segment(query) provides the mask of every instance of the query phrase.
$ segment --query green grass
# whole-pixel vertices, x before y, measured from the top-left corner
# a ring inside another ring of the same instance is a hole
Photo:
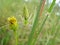
[[[38,3],[34,0],[32,2],[26,2],[24,0],[17,0],[15,1],[15,0],[10,0],[10,1],[6,0],[4,1],[4,0],[0,0],[0,9],[1,11],[0,11],[0,18],[1,20],[0,20],[0,45],[15,45],[16,44],[16,45],[60,45],[60,41],[59,40],[60,40],[60,36],[59,35],[60,35],[60,23],[59,22],[60,22],[60,16],[58,16],[55,14],[55,12],[52,11],[55,9],[57,10],[57,8],[55,8],[56,6],[55,5],[57,4],[55,2],[56,0],[53,0],[53,2],[51,4],[49,4],[49,6],[47,6],[47,4],[43,3],[44,1],[46,1],[46,0],[39,0]],[[9,28],[9,24],[7,20],[8,17],[10,17],[10,16],[15,16],[17,20],[18,23],[18,29],[15,29],[17,31],[17,33],[13,31],[13,29],[12,30]],[[24,6],[25,3],[27,7],[26,7],[27,10],[23,10]],[[27,23],[29,23],[26,25],[26,23],[24,21],[26,21],[26,20],[24,20],[25,18],[27,19]],[[26,13],[29,13],[29,16],[27,17],[28,14],[26,14]],[[23,13],[25,13],[25,15]],[[26,17],[23,16],[26,16]],[[44,5],[42,6],[42,5]],[[56,12],[56,13],[58,13]],[[34,2],[35,1],[35,2]],[[28,11],[27,11],[28,10]],[[31,16],[31,17],[30,17]],[[25,23],[25,24],[24,23]],[[17,41],[18,40],[18,41]]]

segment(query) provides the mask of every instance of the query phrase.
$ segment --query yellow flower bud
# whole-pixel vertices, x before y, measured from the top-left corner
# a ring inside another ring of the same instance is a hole
[[[8,20],[10,28],[10,29],[15,30],[17,29],[17,21],[15,17],[13,16],[11,17],[9,17]]]
[[[17,22],[16,18],[13,16],[14,17],[9,17],[8,20],[10,24],[16,24]]]

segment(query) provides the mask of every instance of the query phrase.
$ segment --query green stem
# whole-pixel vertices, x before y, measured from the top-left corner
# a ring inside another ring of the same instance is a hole
[[[28,20],[26,18],[24,21],[25,27],[28,23]]]
[[[18,45],[18,38],[17,31],[14,32],[15,40],[15,45]]]
[[[40,4],[38,8],[37,13],[34,20],[33,26],[31,30],[31,32],[29,36],[28,43],[28,45],[32,45],[34,33],[36,30],[36,26],[38,22],[38,18],[40,15],[40,11],[43,9],[40,7],[44,5],[42,5],[44,1],[45,0],[40,0]]]
[[[37,38],[42,30],[43,27],[48,17],[48,15],[47,15],[42,24],[40,28],[39,29],[38,33],[37,33],[35,38],[32,44],[33,45],[35,45],[35,43],[37,39]]]
[[[48,10],[49,14],[51,12],[55,4],[55,1],[57,0],[53,0],[53,1]]]
[[[50,14],[55,4],[55,1],[57,0],[53,0],[53,1],[50,6],[48,10],[48,11]],[[45,45],[49,45],[48,44],[50,41],[50,37],[48,41],[48,38],[47,41]]]

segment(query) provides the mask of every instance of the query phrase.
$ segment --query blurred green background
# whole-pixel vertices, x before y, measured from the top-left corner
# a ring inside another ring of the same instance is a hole
[[[4,37],[6,34],[7,31],[10,33],[9,34],[11,38],[11,40],[10,39],[7,45],[14,45],[11,43],[14,43],[14,41],[13,37],[14,37],[12,32],[13,31],[8,31],[8,29],[9,30],[7,26],[3,28],[1,28],[3,26],[7,25],[8,24],[7,19],[7,18],[11,16],[15,16],[16,17],[19,24],[18,35],[19,33],[19,45],[26,45],[28,38],[28,36],[31,30],[33,20],[34,16],[35,15],[37,10],[37,6],[39,5],[39,0],[0,0],[0,32],[1,33],[0,36],[0,41],[1,43],[1,41]],[[41,33],[41,34],[38,39],[36,45],[44,45],[46,42],[47,36],[49,36],[49,34],[52,38],[53,34],[54,32],[55,34],[55,31],[51,29],[55,29],[56,28],[58,31],[59,30],[57,33],[56,38],[55,42],[56,40],[56,44],[54,45],[60,45],[60,31],[59,25],[60,27],[60,0],[59,1],[57,0],[56,0],[56,4],[55,4],[54,8],[48,18],[45,24],[42,32]],[[24,26],[22,19],[23,21],[23,16],[22,18],[23,14],[23,7],[25,3],[27,7],[29,12],[29,18],[30,18],[28,26]],[[42,21],[45,17],[47,15],[45,15],[47,11],[47,9],[48,9],[50,5],[52,0],[46,0],[45,6],[44,9],[43,14],[39,20],[39,24],[38,24],[39,26],[41,22],[42,24]],[[6,27],[6,31],[7,30],[5,33],[4,31],[2,31],[5,29]],[[40,27],[35,27],[38,28]],[[13,41],[11,42],[12,39]],[[49,44],[51,45],[50,42]],[[58,26],[57,27],[57,25],[58,25]],[[59,29],[58,29],[57,28],[59,28]],[[53,33],[52,34],[52,32],[53,32]],[[0,45],[1,45],[2,44],[0,44]]]

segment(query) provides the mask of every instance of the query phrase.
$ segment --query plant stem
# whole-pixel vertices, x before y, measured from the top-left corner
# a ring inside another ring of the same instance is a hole
[[[34,41],[32,45],[35,45],[35,43],[40,33],[41,32],[44,25],[48,17],[48,15],[47,15],[42,24],[40,28],[39,29],[38,33],[37,33]]]
[[[17,31],[14,31],[15,41],[15,45],[18,45],[18,38]]]
[[[55,4],[55,1],[57,0],[53,0],[53,1],[50,6],[48,10],[48,11],[50,14]],[[45,45],[49,45],[48,44],[50,41],[50,37],[48,41],[48,38],[47,41]],[[53,29],[52,28],[52,30],[53,30]]]
[[[57,0],[53,0],[53,1],[48,10],[49,14],[51,12],[55,4],[55,1]]]
[[[38,8],[37,13],[34,20],[33,26],[31,30],[31,32],[29,36],[28,45],[32,45],[33,38],[35,30],[36,30],[36,26],[38,22],[38,18],[42,10],[42,8],[44,5],[43,4],[45,3],[42,3],[46,0],[40,0],[40,4]],[[41,8],[41,6],[42,6],[42,7]]]

